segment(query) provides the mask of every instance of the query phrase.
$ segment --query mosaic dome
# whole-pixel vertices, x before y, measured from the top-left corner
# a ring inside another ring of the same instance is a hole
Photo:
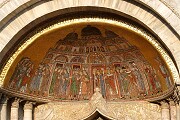
[[[106,100],[137,100],[146,99],[163,94],[168,88],[172,87],[172,82],[170,74],[166,66],[158,55],[152,60],[156,64],[155,68],[145,57],[142,52],[137,46],[130,43],[125,37],[105,28],[98,29],[96,26],[88,25],[83,27],[80,32],[75,32],[77,31],[67,33],[64,38],[61,39],[56,42],[53,47],[49,48],[45,55],[36,66],[34,64],[34,60],[27,56],[22,56],[14,69],[14,71],[6,87],[8,89],[29,95],[38,96],[53,100],[65,101],[70,100],[89,100],[95,91],[96,88],[99,88],[102,95]]]
[[[92,25],[87,25],[87,27],[83,28],[81,32],[81,36],[85,36],[96,35],[101,35],[101,34],[100,30],[95,27],[91,26]]]

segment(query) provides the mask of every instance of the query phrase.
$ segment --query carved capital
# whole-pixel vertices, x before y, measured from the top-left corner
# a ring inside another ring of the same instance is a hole
[[[0,104],[7,104],[7,102],[9,99],[9,97],[5,95],[2,95],[1,98]]]
[[[28,101],[27,101],[24,106],[24,110],[28,110],[26,109],[31,110],[33,109],[33,103]]]
[[[172,100],[170,101],[169,102],[170,106],[175,106],[177,104]]]
[[[18,98],[15,98],[14,102],[12,103],[11,108],[19,108],[19,102],[22,101]]]
[[[164,109],[169,109],[169,105],[166,101],[162,101],[160,102],[161,104],[161,108]]]

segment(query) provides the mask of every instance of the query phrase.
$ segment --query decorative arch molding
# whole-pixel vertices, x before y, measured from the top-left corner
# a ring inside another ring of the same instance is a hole
[[[0,4],[0,9],[7,12],[5,12],[3,13],[0,19],[2,23],[2,21],[6,22],[10,20],[12,15],[11,13],[14,12],[19,13],[31,6],[35,5],[40,4],[51,1],[52,0],[42,0],[44,1],[38,0],[23,0],[16,2],[17,1],[7,0],[3,0]],[[167,17],[170,18],[172,17],[176,19],[177,20],[180,18],[179,14],[180,14],[175,8],[176,7],[169,4],[164,0],[159,0],[151,2],[152,1],[146,0],[135,0],[132,2],[137,2],[142,5],[147,7],[158,14],[163,18],[166,19]],[[177,27],[178,23],[177,22],[179,21],[172,21],[175,19],[167,19],[167,22],[173,26],[174,27]],[[161,9],[163,8],[164,11],[168,11],[168,14],[164,14],[164,13]],[[14,7],[9,7],[9,6],[13,6]],[[176,1],[172,1],[170,2],[174,2]],[[177,24],[175,26],[174,25],[174,24]],[[80,0],[79,2],[81,2]],[[103,2],[102,0],[101,2]],[[85,1],[84,3],[86,3]],[[15,13],[14,15],[16,15]],[[8,8],[10,9],[7,9]],[[172,16],[169,16],[170,15]]]
[[[178,18],[172,20],[171,17],[174,18],[172,13],[165,5],[160,2],[155,3],[156,7],[149,2],[141,1],[140,4],[134,1],[133,2],[127,1],[116,1],[118,0],[110,1],[100,1],[100,0],[95,2],[91,1],[76,1],[72,2],[68,1],[59,1],[53,0],[49,1],[38,1],[36,2],[32,0],[26,3],[22,2],[23,5],[19,7],[13,12],[18,13],[14,16],[9,14],[8,16],[4,18],[1,22],[6,23],[4,27],[1,26],[1,30],[2,30],[0,34],[1,38],[1,42],[0,46],[1,52],[0,56],[2,56],[0,60],[4,57],[9,50],[21,36],[31,29],[33,25],[34,26],[47,19],[58,15],[62,15],[63,13],[75,11],[87,11],[93,8],[85,6],[96,6],[94,10],[98,11],[102,11],[106,10],[107,12],[119,14],[138,22],[144,25],[161,39],[162,41],[168,48],[171,52],[177,62],[178,69],[180,66],[180,58],[178,57],[180,54],[178,47],[179,45],[179,29],[176,27],[179,27],[178,21],[179,22]],[[170,12],[166,14],[161,13],[160,8],[162,7]],[[4,7],[8,5],[11,1],[4,5]],[[175,21],[174,24],[171,25],[171,21]],[[22,7],[26,8],[25,12]],[[154,13],[155,10],[158,14]],[[77,8],[71,8],[73,7],[79,7]],[[28,15],[28,19],[26,19]]]

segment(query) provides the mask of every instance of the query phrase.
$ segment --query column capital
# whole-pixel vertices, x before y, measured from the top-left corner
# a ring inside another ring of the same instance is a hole
[[[170,106],[176,106],[176,103],[172,100],[170,101],[169,102]]]
[[[161,104],[161,108],[164,109],[169,109],[169,104],[165,101],[161,101],[160,104]]]
[[[19,102],[21,102],[20,98],[15,98],[15,99],[12,104],[11,107],[12,108],[19,108]]]
[[[9,99],[10,98],[6,95],[2,95],[1,97],[0,104],[7,104],[7,102]]]
[[[33,106],[33,102],[27,101],[26,102],[24,106],[24,110],[28,110],[26,109],[32,110]]]

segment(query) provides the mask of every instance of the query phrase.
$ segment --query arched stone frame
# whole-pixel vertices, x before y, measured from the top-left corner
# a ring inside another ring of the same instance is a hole
[[[136,2],[145,6],[153,11],[154,11],[160,16],[166,20],[176,31],[179,31],[179,25],[180,13],[176,8],[180,3],[176,4],[176,6],[173,6],[169,4],[164,0],[158,0],[154,1],[146,0],[134,0],[130,1]],[[16,2],[18,1],[8,0],[3,0],[0,4],[0,10],[2,11],[0,21],[5,23],[9,23],[6,21],[8,21],[13,17],[17,15],[15,14],[13,15],[11,14],[12,12],[19,13],[31,6],[35,5],[39,5],[49,1],[51,0],[43,0],[45,1],[39,0],[23,0]],[[90,1],[86,2],[78,1],[71,2],[71,0],[64,1],[62,0],[58,2],[60,3],[64,3],[62,4],[66,6],[69,5],[69,6],[81,4],[81,6],[87,6],[85,5],[92,6],[97,6],[101,4],[105,6],[112,5],[112,7],[108,7],[108,8],[112,8],[120,1],[116,0],[112,1],[99,0],[96,2]],[[175,0],[170,1],[173,3],[176,3]],[[164,11],[166,11],[166,14],[164,14]],[[1,27],[4,26],[3,24]],[[10,16],[12,17],[9,17]]]
[[[38,1],[36,2],[40,2],[33,7],[27,8],[27,11],[22,11],[22,13],[19,13],[19,16],[14,16],[14,19],[12,19],[3,27],[1,32],[0,35],[1,39],[4,43],[0,44],[1,45],[3,50],[0,55],[1,56],[2,56],[0,60],[5,56],[8,51],[14,44],[23,33],[26,27],[27,30],[31,28],[28,24],[31,22],[34,23],[30,25],[36,25],[41,22],[45,19],[49,17],[53,17],[46,13],[49,13],[53,11],[57,12],[61,11],[58,15],[65,13],[65,7],[67,11],[67,12],[78,11],[86,11],[94,9],[94,10],[101,11],[105,10],[109,12],[114,13],[121,15],[122,15],[142,24],[145,26],[161,39],[164,43],[169,48],[177,63],[178,67],[180,66],[180,64],[179,66],[180,61],[178,57],[180,53],[178,49],[179,42],[178,37],[179,39],[179,31],[175,29],[177,27],[169,25],[166,24],[167,21],[169,24],[168,18],[164,24],[164,19],[160,18],[161,16],[158,15],[152,11],[148,12],[149,8],[146,7],[141,4],[135,2],[123,1],[116,1],[118,0],[110,1],[101,1],[93,2],[93,0],[89,2],[83,1],[74,2],[66,1],[59,1],[54,0],[50,1],[44,1],[42,2]],[[23,19],[27,17],[31,17],[31,18],[27,20],[26,18],[25,22]],[[86,7],[87,5],[90,6],[96,6],[95,8],[91,7]],[[56,12],[52,15],[56,16],[57,14]],[[162,4],[158,3],[157,7]],[[43,13],[39,10],[43,9]],[[71,7],[76,7],[78,8],[69,8]],[[84,6],[82,7],[77,7],[78,6]],[[171,12],[167,13],[170,15]],[[40,18],[36,20],[35,19],[35,18]],[[59,4],[54,4],[57,2]],[[49,8],[54,8],[52,9],[47,9]],[[4,48],[5,44],[7,46]],[[158,28],[155,26],[159,26]],[[34,2],[35,4],[35,1],[31,1]],[[4,18],[2,21],[5,20]],[[159,6],[157,9],[158,10]],[[110,8],[112,9],[107,9]]]
[[[164,26],[162,27],[161,28],[160,26],[161,30],[159,29],[159,31],[163,30],[160,34],[161,34],[162,34],[160,37],[162,40],[168,47],[172,53],[175,58],[176,62],[177,61],[179,67],[179,63],[180,63],[178,58],[179,54],[179,40],[178,42],[179,37],[174,35],[176,34],[172,32],[170,36],[171,37],[168,37],[169,35],[165,33],[168,33],[172,31],[167,32],[166,29],[164,29],[163,28],[164,28]],[[172,12],[172,15],[170,9],[168,13],[167,11],[167,14],[166,14],[162,13],[159,15],[163,17],[163,15],[164,14],[165,17],[163,18],[168,18],[167,20],[166,20],[169,25],[170,23],[170,27],[171,25],[174,30],[175,26],[177,29],[179,26],[179,25],[177,21],[177,19],[173,19],[172,16],[176,17]],[[2,54],[0,53],[0,58],[1,56],[1,55],[5,53],[7,52],[10,47],[8,48],[9,47],[5,47],[5,50],[4,48]],[[153,8],[155,7],[148,6],[150,5],[149,4],[145,4],[149,7],[150,7],[151,10],[154,10],[152,9],[157,10]],[[158,7],[160,5],[158,5],[157,4],[157,8],[159,8],[159,10],[162,9],[163,4],[161,7]],[[158,23],[157,21],[153,19],[156,22],[152,22],[152,24],[154,24],[155,27],[155,23],[157,25],[156,23]],[[159,35],[159,33],[157,33],[158,29],[157,31],[156,29],[154,33],[157,34],[158,34],[158,35],[156,36],[160,36]],[[148,26],[153,30],[157,28],[153,28],[152,26]],[[144,3],[144,1],[140,0],[140,1]],[[176,28],[176,32],[178,33],[178,31]],[[172,22],[174,20],[177,22]],[[168,17],[166,15],[170,15]],[[163,37],[163,33],[165,36]],[[14,38],[14,40],[16,39],[18,38]],[[3,45],[5,45],[4,42]],[[8,0],[11,1],[13,0]],[[65,0],[63,1],[66,2]],[[147,1],[149,0],[144,0]],[[146,13],[141,13],[144,14]],[[165,28],[166,28],[166,24],[165,27]],[[11,41],[10,44],[12,41],[11,39]],[[0,60],[1,62],[1,57]],[[85,2],[84,4],[86,4]],[[145,15],[144,17],[146,17]],[[143,19],[142,17],[141,19]],[[35,22],[37,22],[36,20]],[[167,26],[169,26],[168,24]],[[19,36],[21,36],[20,34]],[[174,24],[175,23],[177,24]],[[173,24],[175,25],[172,25]],[[173,43],[175,44],[172,44]]]
[[[85,118],[82,119],[85,120],[91,120],[98,115],[95,114],[99,114],[106,118],[106,120],[115,120],[115,118],[114,118],[102,113],[99,109],[95,109],[90,115]]]
[[[54,0],[50,1],[49,0],[45,1],[34,1],[36,0],[26,1],[22,0],[22,1],[15,5],[22,5],[14,11],[14,13],[19,13],[14,15],[13,14],[9,15],[8,16],[6,12],[7,17],[6,18],[4,14],[2,18],[4,17],[1,22],[7,24],[2,24],[1,29],[1,35],[0,35],[2,43],[0,43],[1,50],[3,49],[1,53],[2,57],[0,58],[4,58],[3,57],[9,48],[11,48],[15,40],[11,40],[15,34],[19,32],[22,28],[30,23],[31,22],[35,20],[34,25],[38,24],[38,23],[43,20],[39,20],[36,21],[35,19],[42,17],[41,19],[45,20],[46,19],[51,15],[46,15],[49,13],[53,11],[61,10],[60,14],[65,13],[65,8],[75,7],[79,6],[83,6],[84,8],[80,8],[75,10],[74,8],[68,9],[67,12],[71,12],[71,10],[78,11],[84,11],[92,9],[93,8],[85,8],[86,5],[87,6],[91,6],[102,7],[100,8],[96,8],[97,11],[104,11],[104,8],[112,8],[108,10],[105,11],[113,12],[117,14],[125,15],[127,17],[137,21],[145,25],[160,37],[162,41],[166,44],[172,53],[176,60],[179,68],[179,63],[180,61],[178,57],[180,53],[178,49],[179,39],[178,41],[179,35],[179,21],[180,23],[178,16],[166,6],[162,3],[159,1],[155,1],[151,3],[152,2],[142,0],[136,3],[135,1],[131,2],[127,1],[121,1],[116,0],[112,1],[99,0],[95,2],[92,1],[94,0],[88,1],[58,1]],[[7,6],[14,3],[15,4],[12,0],[6,0],[7,2],[2,3],[1,11],[2,10],[10,12],[8,13],[12,12],[15,7],[12,8],[7,10]],[[167,11],[169,11],[165,15],[161,9],[162,8]],[[57,15],[57,13],[54,13],[51,17]],[[29,19],[24,20],[22,19],[27,18],[27,15]],[[10,45],[6,45],[8,42],[12,44]],[[4,49],[5,45],[9,46]],[[24,11],[24,8],[26,8],[26,11]],[[156,13],[152,12],[156,10]],[[171,25],[167,25],[166,22],[169,24]],[[154,26],[159,26],[158,28]],[[163,18],[165,19],[161,19],[161,17]],[[28,26],[29,30],[30,26]],[[151,12],[147,11],[150,10]],[[42,8],[43,12],[41,10]]]

